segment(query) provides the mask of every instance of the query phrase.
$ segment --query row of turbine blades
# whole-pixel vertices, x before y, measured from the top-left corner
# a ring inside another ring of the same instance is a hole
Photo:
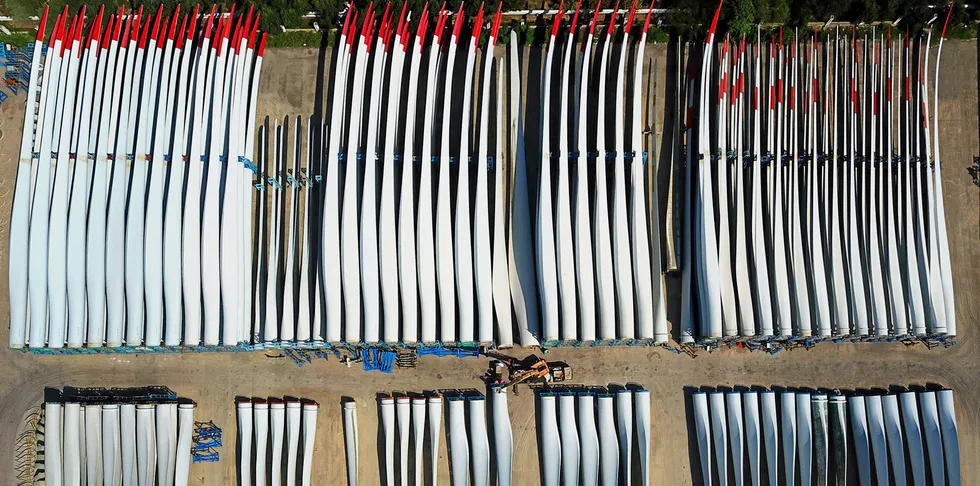
[[[573,56],[579,13],[576,9],[566,35],[559,35],[562,15],[556,16],[545,57],[542,106],[525,112],[560,113],[557,123],[538,115],[541,147],[527,147],[516,36],[510,36],[509,73],[492,53],[498,39],[499,9],[485,45],[480,40],[485,25],[478,13],[470,35],[460,34],[466,17],[459,12],[449,33],[450,13],[440,11],[430,42],[426,11],[414,35],[408,32],[404,9],[398,18],[386,8],[376,37],[370,8],[358,29],[356,11],[347,14],[333,66],[332,98],[322,119],[296,120],[291,136],[288,121],[260,129],[259,230],[253,330],[256,342],[492,342],[505,346],[543,342],[641,339],[666,343],[668,334],[660,269],[659,229],[648,209],[657,191],[646,187],[651,165],[645,161],[642,99],[645,37],[651,16],[636,30],[632,11],[624,19],[623,30],[637,40],[631,75],[625,75],[630,49],[619,49],[612,61],[614,23],[610,25],[601,54],[590,55],[598,15],[596,11],[578,56]],[[615,118],[587,107],[598,95],[599,103],[616,105]],[[624,101],[633,99],[629,148],[626,144]],[[592,162],[586,155],[600,150],[619,155]],[[592,140],[589,126],[616,126]],[[623,92],[629,80],[633,96]]]
[[[682,280],[681,342],[690,342],[744,337],[797,338],[956,336],[957,330],[944,205],[937,118],[940,81],[939,73],[942,39],[934,57],[935,71],[930,71],[931,30],[915,41],[872,35],[862,40],[836,34],[783,46],[782,39],[757,39],[754,46],[728,41],[714,43],[710,36],[699,58],[694,54],[686,81],[687,101],[686,159],[683,175],[683,231],[676,234]]]
[[[192,458],[191,456],[195,403],[120,403],[87,405],[74,402],[46,402],[44,408],[44,454],[42,462],[44,483],[52,485],[105,484],[187,484]]]
[[[961,484],[958,436],[952,390],[914,392],[855,394],[812,392],[804,390],[763,391],[695,392],[692,396],[692,413],[703,484],[797,484],[843,484],[857,480],[858,484],[870,485],[874,476],[879,484],[888,484],[892,476],[895,484]]]
[[[244,274],[250,263],[251,224],[253,129],[265,34],[257,40],[259,19],[253,12],[199,15],[197,5],[190,14],[181,14],[179,7],[168,17],[161,8],[153,15],[119,10],[104,26],[102,8],[86,27],[85,8],[73,17],[62,11],[45,45],[46,10],[34,46],[10,231],[10,346],[38,348],[196,345],[246,342],[249,330],[239,312],[251,306]]]
[[[279,399],[263,400],[241,400],[236,404],[238,427],[237,475],[239,484],[245,486],[253,484],[280,484],[310,486],[313,482],[313,457],[317,425],[318,403],[308,400],[288,399],[284,401]]]

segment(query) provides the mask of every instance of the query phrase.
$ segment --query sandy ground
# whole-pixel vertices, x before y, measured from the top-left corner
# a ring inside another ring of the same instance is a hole
[[[810,351],[786,351],[774,356],[740,350],[719,351],[693,359],[652,348],[585,349],[552,350],[549,359],[566,359],[575,369],[576,382],[586,384],[640,383],[653,391],[652,475],[656,484],[681,485],[699,481],[692,471],[692,449],[688,439],[684,387],[711,386],[766,385],[853,388],[887,387],[893,384],[937,383],[955,389],[964,482],[970,484],[980,476],[980,447],[980,378],[976,327],[980,306],[972,294],[980,281],[980,234],[977,190],[966,170],[978,148],[977,46],[973,43],[948,42],[943,60],[940,111],[944,185],[960,334],[957,347],[929,352],[921,346],[908,348],[900,344],[821,345]],[[345,469],[340,400],[345,396],[357,400],[359,410],[361,477],[363,484],[379,483],[376,441],[378,426],[377,393],[382,392],[483,387],[479,378],[486,369],[486,359],[424,358],[415,370],[397,370],[391,375],[345,368],[332,359],[298,367],[287,360],[267,358],[263,353],[87,356],[33,356],[0,348],[0,459],[0,483],[12,482],[12,452],[14,433],[27,408],[40,403],[44,386],[114,386],[165,385],[199,403],[195,419],[212,420],[224,429],[227,438],[218,463],[192,465],[191,484],[213,485],[234,484],[235,396],[293,396],[314,399],[321,404],[314,465],[314,484],[341,484]],[[315,91],[316,50],[270,51],[266,54],[259,114],[287,115],[310,112]],[[6,276],[7,229],[23,113],[22,98],[0,105],[0,253],[0,267]],[[539,483],[532,395],[525,387],[519,397],[510,396],[515,446],[514,479],[520,485]],[[449,482],[445,436],[440,444],[439,483]],[[7,279],[0,279],[0,294],[7,294]],[[6,342],[6,326],[2,326],[0,342]],[[663,49],[654,49],[653,56],[662,56]],[[680,295],[672,293],[669,297],[675,303]],[[5,298],[0,313],[6,315]]]

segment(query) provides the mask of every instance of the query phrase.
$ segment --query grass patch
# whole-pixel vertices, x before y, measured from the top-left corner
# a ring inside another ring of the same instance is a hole
[[[267,47],[272,48],[299,48],[303,47],[312,48],[319,48],[325,37],[328,47],[334,43],[333,35],[324,35],[323,33],[310,30],[290,30],[285,32],[281,32],[270,36],[267,42]]]
[[[9,35],[0,33],[0,41],[8,45],[20,47],[24,47],[34,42],[36,37],[36,32],[32,33],[24,32],[13,32]]]

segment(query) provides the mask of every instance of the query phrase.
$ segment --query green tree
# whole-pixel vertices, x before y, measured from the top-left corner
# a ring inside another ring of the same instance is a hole
[[[773,0],[771,8],[771,22],[781,25],[787,24],[790,20],[790,8],[787,0]]]
[[[864,21],[869,22],[880,20],[880,11],[876,0],[862,0],[862,6],[861,13],[859,18]]]
[[[763,23],[767,23],[772,21],[772,15],[769,0],[756,0],[754,7],[756,15],[758,21]]]
[[[746,36],[751,37],[755,30],[757,23],[755,4],[753,0],[736,0],[734,16],[729,23],[729,30],[733,35]]]

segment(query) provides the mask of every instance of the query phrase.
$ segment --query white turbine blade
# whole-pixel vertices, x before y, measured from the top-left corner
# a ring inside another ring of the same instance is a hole
[[[492,410],[493,438],[493,460],[496,466],[496,473],[498,486],[508,486],[512,485],[513,461],[513,438],[507,400],[507,392],[506,387],[491,389],[490,402]]]
[[[795,485],[796,471],[797,426],[796,393],[784,390],[780,395],[780,411],[781,415],[780,419],[782,431],[782,446],[784,471],[786,484],[790,486]]]
[[[575,277],[575,259],[572,235],[572,218],[569,173],[571,169],[568,159],[569,147],[569,125],[568,120],[569,102],[569,70],[574,41],[575,28],[578,17],[578,10],[576,10],[564,48],[564,53],[560,64],[559,117],[557,121],[559,132],[557,151],[557,163],[558,175],[554,196],[554,221],[557,279],[560,303],[560,326],[559,339],[574,341],[578,340],[577,307],[577,293]],[[550,113],[542,112],[544,118],[550,117]]]
[[[183,403],[178,406],[178,427],[179,431],[177,440],[174,482],[175,486],[187,486],[189,478],[189,472],[191,464],[191,456],[192,440],[194,425],[194,413],[195,405],[192,403]]]
[[[193,86],[194,96],[190,130],[186,189],[186,198],[183,215],[182,266],[182,281],[185,298],[184,313],[185,326],[184,343],[189,346],[199,345],[202,338],[202,308],[200,304],[202,295],[201,238],[202,234],[201,223],[203,180],[205,172],[205,149],[203,145],[207,126],[204,121],[206,109],[210,104],[209,97],[212,90],[204,88],[210,85],[211,73],[208,62],[215,50],[211,47],[210,30],[212,15],[208,15],[205,20],[204,35],[200,43],[195,62]]]
[[[846,399],[841,395],[834,395],[830,396],[829,411],[831,447],[834,464],[832,469],[834,481],[838,484],[842,484],[846,481],[848,466],[848,447],[847,432],[848,428]]]
[[[419,90],[419,73],[422,62],[425,27],[429,18],[425,18],[419,23],[411,58],[409,59],[408,92],[405,110],[406,122],[401,155],[402,177],[400,184],[400,196],[397,204],[399,208],[397,234],[398,256],[397,269],[401,294],[401,341],[410,344],[419,342],[419,279],[416,237],[415,142],[418,119],[417,109]],[[413,36],[407,35],[401,38],[402,44],[401,49],[404,57]],[[427,91],[422,91],[423,97]],[[407,25],[405,30],[408,35]]]
[[[396,400],[396,410],[398,434],[398,455],[399,461],[397,477],[401,486],[407,486],[409,482],[407,478],[409,471],[408,462],[409,440],[409,430],[411,418],[411,399],[406,396],[399,396]]]
[[[297,465],[299,460],[299,443],[301,431],[302,405],[297,401],[288,401],[286,405],[286,461],[285,484],[291,486],[296,486],[296,474],[298,469]]]
[[[279,324],[279,340],[286,342],[295,340],[298,298],[297,279],[298,275],[296,254],[299,250],[299,204],[300,192],[298,188],[299,184],[301,129],[301,117],[297,116],[293,131],[293,138],[285,152],[291,154],[291,169],[284,170],[288,186],[284,192],[289,202],[289,208],[286,213],[288,221],[285,231],[285,247],[283,251],[285,264],[283,272],[282,308],[282,315]],[[288,141],[289,117],[284,120],[283,131],[283,139]]]
[[[496,148],[494,152],[494,195],[493,222],[492,275],[494,316],[496,320],[496,343],[499,348],[508,348],[514,345],[509,264],[511,254],[508,243],[507,224],[510,207],[507,200],[510,169],[514,162],[504,150],[504,125],[503,108],[506,101],[503,92],[506,81],[505,74],[504,60],[500,59],[497,63],[496,130]]]
[[[539,332],[538,295],[534,258],[534,244],[532,238],[529,195],[528,169],[525,154],[523,117],[521,111],[520,77],[517,33],[511,30],[509,42],[509,120],[511,145],[513,149],[511,176],[513,187],[511,195],[512,206],[510,236],[510,287],[520,336],[519,343],[523,346],[537,345]]]
[[[578,433],[580,440],[580,477],[584,486],[598,486],[599,476],[600,457],[599,438],[596,427],[596,419],[595,396],[587,391],[578,395]]]
[[[394,399],[389,396],[385,396],[380,399],[380,411],[382,424],[384,442],[383,446],[384,462],[382,466],[383,476],[385,479],[384,484],[387,486],[395,486],[395,472],[394,468],[395,444],[395,406]]]
[[[941,390],[936,393],[940,424],[942,432],[943,446],[945,457],[947,481],[950,486],[957,486],[961,484],[960,458],[960,449],[959,445],[958,434],[952,390]]]
[[[486,423],[486,401],[483,396],[478,397],[472,397],[468,400],[469,408],[468,426],[469,425],[472,461],[472,486],[489,486],[489,471],[491,458]]]
[[[625,179],[626,164],[625,157],[625,93],[625,73],[627,49],[620,49],[620,57],[616,72],[614,130],[613,188],[612,201],[612,236],[613,262],[615,270],[617,313],[617,339],[629,340],[635,338],[634,288],[626,197],[627,187]],[[624,35],[628,37],[631,23],[627,22],[624,29]]]
[[[714,449],[715,466],[718,474],[718,482],[721,486],[729,484],[728,465],[728,430],[726,414],[725,398],[725,394],[720,392],[713,392],[708,395],[712,428],[712,438]]]
[[[457,157],[458,172],[453,223],[453,247],[455,259],[456,293],[456,301],[458,305],[459,333],[458,340],[462,342],[471,342],[475,340],[474,281],[474,264],[472,240],[470,197],[470,138],[473,131],[472,92],[474,57],[480,32],[483,26],[479,15],[475,21],[472,48],[464,48],[465,58],[463,76],[462,110],[460,123],[459,150]],[[449,124],[444,124],[444,146],[449,147],[448,137],[450,133],[448,129]],[[463,38],[457,31],[453,35],[457,46]],[[464,16],[459,14],[456,22],[461,22]],[[450,100],[453,92],[447,89],[448,96]],[[451,166],[444,164],[443,170]],[[444,171],[440,169],[440,178]],[[452,120],[448,116],[444,120]]]
[[[633,393],[635,402],[634,408],[636,417],[637,431],[637,444],[640,462],[639,467],[641,478],[640,486],[649,486],[651,481],[650,476],[650,451],[651,433],[650,390],[639,390]]]
[[[693,409],[695,428],[698,444],[702,479],[703,484],[707,486],[711,486],[713,482],[712,469],[711,465],[713,458],[711,448],[712,441],[711,426],[711,421],[709,416],[708,395],[702,391],[692,394]],[[769,477],[774,477],[771,473]]]
[[[266,486],[268,479],[267,465],[268,455],[269,423],[269,404],[264,401],[257,401],[253,403],[253,421],[255,438],[254,486]]]
[[[597,157],[594,177],[595,197],[592,210],[594,224],[593,232],[595,255],[595,276],[597,292],[597,302],[599,325],[598,336],[599,340],[614,340],[617,335],[615,325],[616,307],[613,268],[612,243],[609,218],[607,186],[608,179],[606,169],[608,153],[610,149],[608,142],[608,126],[605,119],[607,90],[606,85],[608,62],[615,22],[610,22],[600,58],[598,91],[599,97],[597,115],[596,125],[597,129]]]
[[[282,465],[283,461],[282,458],[284,447],[286,428],[286,410],[285,403],[278,401],[272,401],[270,404],[270,427],[271,439],[269,451],[271,455],[270,463],[269,476],[270,480],[268,484],[271,486],[281,486],[283,476]]]
[[[461,397],[448,398],[448,415],[447,420],[450,475],[451,479],[450,483],[454,486],[466,486],[469,482],[470,453],[465,415],[465,399]]]
[[[559,418],[558,422],[560,439],[561,461],[561,478],[563,486],[578,486],[579,482],[580,454],[580,449],[575,410],[575,396],[573,392],[562,392],[558,398]]]
[[[40,122],[35,116],[43,40],[49,7],[45,6],[32,49],[30,76],[26,93],[25,113],[10,220],[9,232],[10,236],[8,276],[9,281],[10,327],[8,342],[10,347],[16,349],[22,348],[27,342],[29,293],[29,249],[28,242],[32,187],[32,178],[33,140],[35,136],[35,125]]]
[[[643,135],[641,102],[643,97],[643,68],[645,64],[644,52],[651,13],[649,12],[637,45],[634,66],[631,141],[633,156],[630,164],[631,170],[629,188],[629,219],[631,234],[633,273],[636,295],[636,337],[643,340],[655,338],[655,328],[663,310],[663,302],[655,292],[653,268],[659,271],[659,264],[656,268],[651,266],[649,222],[647,220],[648,198],[647,181],[649,169],[646,167],[656,158],[652,145],[644,152],[642,143]],[[659,220],[655,220],[653,224],[659,224]],[[659,201],[655,201],[655,205],[659,205]]]
[[[589,176],[588,111],[589,83],[590,77],[588,67],[591,62],[591,52],[595,27],[599,9],[595,8],[588,35],[582,43],[582,49],[578,59],[578,71],[576,78],[573,118],[576,130],[575,157],[576,173],[573,198],[575,266],[581,311],[579,317],[581,330],[580,339],[585,342],[595,341],[597,336],[597,321],[595,271],[593,264],[593,246],[591,209],[589,199],[590,180]],[[589,480],[584,471],[583,478]]]
[[[813,475],[813,429],[811,395],[808,393],[798,393],[796,396],[797,420],[797,441],[799,458],[801,486],[810,486]]]
[[[442,123],[442,132],[438,152],[439,174],[436,188],[435,229],[435,252],[436,280],[440,306],[440,323],[438,340],[442,342],[453,342],[457,340],[456,331],[457,320],[456,307],[455,275],[450,194],[450,179],[451,163],[454,158],[450,150],[450,123]],[[449,42],[446,63],[446,73],[455,73],[454,69],[458,37],[463,15],[461,11],[457,16],[452,36]],[[453,76],[446,75],[441,120],[451,120],[451,104],[453,96]]]
[[[828,399],[826,395],[822,394],[816,394],[811,397],[812,402],[813,432],[813,476],[817,485],[826,485],[829,481],[829,450],[830,444],[828,432]]]
[[[98,405],[85,405],[85,447],[87,464],[85,469],[87,478],[87,484],[97,484],[103,482],[103,432],[101,412],[101,407]]]
[[[391,88],[388,96],[384,148],[381,164],[381,197],[379,211],[378,230],[380,265],[380,279],[382,306],[384,317],[382,340],[387,343],[398,343],[400,335],[399,330],[401,323],[399,315],[399,256],[397,240],[395,189],[395,148],[397,141],[397,130],[400,113],[402,84],[406,42],[402,40],[402,32],[404,25],[404,16],[406,5],[403,4],[401,16],[394,34],[394,41],[391,50],[391,66],[389,75]]]
[[[848,409],[852,434],[854,441],[854,446],[858,469],[859,484],[864,485],[871,485],[871,456],[865,397],[858,396],[848,398]]]
[[[31,276],[27,283],[30,308],[28,334],[28,345],[32,348],[45,347],[47,343],[48,325],[48,255],[52,168],[57,162],[52,156],[53,132],[61,126],[54,123],[60,120],[62,103],[59,99],[64,91],[68,69],[67,62],[62,63],[62,37],[69,37],[64,23],[67,19],[67,6],[56,22],[51,44],[45,57],[44,74],[38,110],[38,132],[35,137],[35,152],[39,152],[38,161],[33,167],[33,183],[29,215],[29,227],[26,236],[31,244],[26,248],[27,266],[26,270]]]
[[[315,444],[317,422],[318,404],[314,403],[307,403],[303,405],[302,418],[303,452],[301,462],[300,486],[311,486],[312,482],[312,476],[313,455]]]
[[[190,64],[193,48],[193,40],[192,33],[197,16],[195,10],[191,17],[188,33],[177,31],[177,43],[173,61],[173,69],[179,71],[180,76],[171,80],[177,84],[172,88],[175,92],[168,99],[171,103],[175,121],[172,127],[173,141],[169,153],[171,172],[166,198],[168,202],[163,216],[163,263],[164,267],[163,280],[166,323],[164,335],[164,344],[168,346],[179,346],[183,337],[187,341],[183,333],[183,280],[182,275],[183,209],[184,173],[193,169],[186,149],[187,143],[187,105]],[[177,104],[172,104],[175,97]]]
[[[115,404],[102,405],[102,444],[103,478],[104,484],[120,484],[122,479],[122,471],[120,443],[120,428],[119,406]]]
[[[83,465],[80,453],[84,443],[84,435],[79,433],[82,425],[80,414],[81,409],[79,403],[65,403],[63,413],[63,424],[62,483],[66,486],[81,486],[83,478]],[[123,426],[132,425],[127,435],[135,436],[135,415],[131,423],[126,421],[126,414],[123,413]],[[135,444],[131,444],[131,454],[134,459],[136,454]],[[133,472],[131,477],[135,479],[135,462],[130,465]],[[130,479],[127,484],[138,484]],[[124,460],[128,456],[124,455]],[[123,476],[129,478],[131,476]]]
[[[421,324],[420,341],[430,343],[437,341],[437,269],[435,251],[433,212],[432,167],[435,161],[432,153],[435,100],[437,88],[437,70],[441,61],[439,54],[445,15],[440,12],[429,53],[427,65],[425,105],[423,111],[421,144],[417,217],[417,232],[416,241],[418,253],[417,269],[418,273],[420,308],[419,315]]]
[[[377,225],[378,221],[377,199],[378,183],[377,164],[378,148],[377,143],[383,78],[386,61],[386,51],[383,36],[379,35],[376,41],[372,39],[374,35],[369,32],[365,41],[368,45],[368,53],[372,48],[370,44],[374,43],[373,64],[369,79],[364,79],[370,98],[367,108],[367,127],[365,140],[362,149],[364,170],[363,174],[360,217],[359,251],[360,279],[363,304],[364,342],[375,343],[380,340],[381,306]],[[386,7],[383,23],[388,21],[388,7]]]
[[[919,394],[920,409],[928,454],[931,480],[933,485],[946,485],[946,471],[943,446],[943,437],[935,392],[924,392]]]
[[[157,446],[155,420],[155,405],[141,404],[136,406],[136,417],[137,429],[136,433],[137,445],[137,473],[139,486],[153,486],[157,484]]]
[[[886,435],[881,396],[869,396],[865,398],[867,410],[868,427],[873,457],[875,476],[879,486],[884,486],[890,484],[889,479],[889,475],[888,444],[886,440]]]
[[[476,313],[477,324],[476,341],[483,343],[493,342],[493,327],[494,287],[495,281],[492,274],[490,210],[489,204],[488,173],[493,167],[492,159],[488,159],[488,139],[500,129],[499,117],[496,129],[490,126],[489,101],[491,90],[490,74],[494,63],[494,58],[492,54],[494,33],[491,31],[491,42],[484,48],[483,61],[483,72],[480,82],[481,94],[479,103],[478,124],[473,133],[477,140],[477,148],[475,161],[476,181],[473,209],[473,228],[472,232],[473,254],[473,276],[475,283]],[[479,37],[473,39],[474,50]],[[506,261],[498,258],[501,265]],[[506,308],[509,316],[509,304]],[[501,213],[501,227],[503,221]]]
[[[740,486],[744,485],[745,447],[746,442],[745,431],[745,426],[743,422],[742,394],[738,392],[733,392],[726,395],[727,418],[731,456],[733,467],[733,481],[735,485]]]
[[[542,484],[546,486],[559,486],[561,473],[562,452],[558,426],[555,394],[548,392],[538,393],[539,407],[539,413],[537,426],[539,437],[539,448],[541,452]]]
[[[431,451],[438,451],[441,432],[441,420],[443,412],[443,399],[438,394],[427,398],[428,433],[430,448]],[[430,459],[429,470],[433,472],[438,471],[438,454],[431,454]],[[433,486],[435,486],[436,480],[433,479]],[[435,472],[433,478],[437,476]]]
[[[766,391],[761,394],[762,412],[762,427],[766,458],[766,463],[769,481],[770,486],[778,485],[779,443],[778,420],[776,402],[776,393],[773,391]]]
[[[907,484],[906,479],[906,468],[904,440],[900,421],[898,399],[897,395],[886,395],[882,397],[883,416],[890,458],[891,470],[897,484]]]
[[[43,435],[44,439],[43,452],[45,485],[58,486],[69,483],[65,475],[67,465],[63,460],[63,446],[66,452],[69,448],[64,440],[62,422],[63,415],[62,404],[58,402],[46,402],[44,407]]]
[[[553,154],[550,144],[551,132],[550,118],[552,97],[551,89],[552,69],[554,55],[555,37],[561,18],[556,15],[546,48],[541,80],[540,131],[540,152],[542,159],[538,185],[535,221],[535,243],[538,285],[541,308],[542,340],[547,341],[559,340],[559,308],[558,271],[556,257],[555,225],[553,209],[553,191],[551,178]]]
[[[238,483],[242,486],[252,486],[252,461],[253,413],[253,403],[247,400],[238,402],[237,407],[238,443],[237,467]],[[260,456],[257,460],[263,460]]]
[[[425,433],[426,411],[426,400],[421,397],[413,397],[411,405],[413,441],[414,473],[415,471],[413,486],[423,486],[423,464]],[[500,463],[500,459],[498,459],[498,466]],[[495,433],[495,440],[498,438]]]
[[[751,485],[756,486],[761,486],[761,478],[760,461],[763,450],[761,449],[762,443],[762,435],[759,402],[759,394],[756,392],[744,392],[742,395],[742,407],[744,411],[746,448],[746,456],[748,463],[749,476]]]

